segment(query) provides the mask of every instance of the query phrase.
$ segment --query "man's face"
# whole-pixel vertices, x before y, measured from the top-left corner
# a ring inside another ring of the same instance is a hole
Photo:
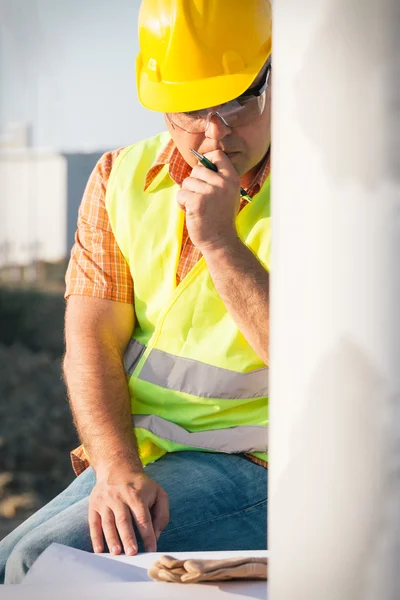
[[[266,91],[266,103],[263,113],[244,125],[232,127],[225,125],[218,116],[214,115],[211,119],[206,131],[202,133],[189,133],[177,127],[173,127],[169,119],[165,115],[165,121],[171,136],[180,153],[188,164],[193,167],[199,163],[190,151],[190,147],[203,154],[219,149],[226,153],[240,176],[242,177],[260,163],[269,148],[271,139],[271,84],[269,84]],[[263,69],[252,85],[256,85],[262,77]]]

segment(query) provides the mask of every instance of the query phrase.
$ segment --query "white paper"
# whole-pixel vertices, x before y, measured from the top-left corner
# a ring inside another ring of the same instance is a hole
[[[53,543],[42,553],[32,566],[23,580],[21,584],[40,585],[57,584],[57,586],[80,584],[78,585],[106,582],[147,582],[151,581],[147,574],[146,568],[120,561],[109,560],[105,555],[98,555]]]
[[[0,586],[0,600],[87,600],[91,599],[100,600],[242,600],[266,600],[267,583],[257,582],[239,582],[237,583],[227,583],[208,585],[161,583],[110,583],[74,586],[61,588],[55,585],[49,586],[9,585]]]
[[[21,585],[0,586],[0,600],[51,600],[86,600],[93,597],[97,600],[131,600],[135,598],[143,600],[200,600],[236,600],[266,600],[267,582],[225,582],[210,584],[193,584],[189,585],[153,582],[147,575],[147,570],[163,553],[147,553],[131,557],[123,555],[113,556],[109,554],[96,555],[58,544],[52,544],[40,556],[28,572]],[[263,557],[269,554],[265,551],[171,553],[178,559],[186,558],[213,559],[233,558],[241,556],[250,556]]]

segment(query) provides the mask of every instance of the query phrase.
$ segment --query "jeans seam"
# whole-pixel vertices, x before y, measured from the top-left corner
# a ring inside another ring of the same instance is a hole
[[[265,504],[266,505],[269,499],[265,499],[254,504],[234,512],[218,516],[214,518],[196,522],[185,525],[175,527],[172,529],[168,529],[163,532],[163,536],[176,531],[185,529],[185,528],[197,526],[199,525],[212,523],[216,521],[228,518],[242,514],[252,509],[260,507]]]

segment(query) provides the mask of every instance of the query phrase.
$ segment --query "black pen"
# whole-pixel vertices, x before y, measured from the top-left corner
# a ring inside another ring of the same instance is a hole
[[[202,154],[191,148],[189,149],[204,167],[215,172],[219,172],[217,166]],[[247,197],[250,201],[250,197],[248,195],[248,194],[244,188],[240,187],[240,193],[242,197]]]

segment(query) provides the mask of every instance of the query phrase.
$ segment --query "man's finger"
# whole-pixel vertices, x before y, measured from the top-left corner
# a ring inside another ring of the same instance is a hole
[[[224,185],[225,178],[219,172],[217,173],[201,165],[196,165],[192,170],[191,175],[186,179],[196,179],[210,183],[213,187],[220,187]],[[183,183],[185,183],[185,179]]]
[[[215,150],[205,154],[206,158],[207,158],[217,166],[219,174],[223,175],[224,177],[240,179],[238,173],[226,154],[220,150]]]
[[[142,504],[136,504],[130,507],[139,533],[144,545],[145,551],[150,552],[155,552],[157,547],[155,534],[151,517],[150,512],[148,508]]]
[[[97,511],[89,509],[89,527],[91,540],[93,549],[95,553],[99,553],[103,552],[104,548],[103,531],[102,533],[101,516]]]
[[[196,208],[201,200],[201,195],[191,191],[182,189],[177,192],[176,198],[180,208],[186,212],[189,217]]]
[[[169,501],[167,493],[162,490],[160,490],[155,503],[152,508],[153,520],[153,525],[157,541],[169,521]]]
[[[105,507],[104,511],[101,514],[101,520],[102,528],[110,553],[118,555],[122,552],[121,543],[117,531],[115,521],[114,513],[109,507]]]
[[[114,511],[115,524],[120,538],[123,545],[125,554],[128,555],[136,555],[138,548],[136,537],[134,532],[132,516],[128,507],[125,503],[121,507]]]
[[[209,182],[191,176],[185,179],[182,185],[182,189],[200,194],[210,194],[214,192],[214,187]]]

